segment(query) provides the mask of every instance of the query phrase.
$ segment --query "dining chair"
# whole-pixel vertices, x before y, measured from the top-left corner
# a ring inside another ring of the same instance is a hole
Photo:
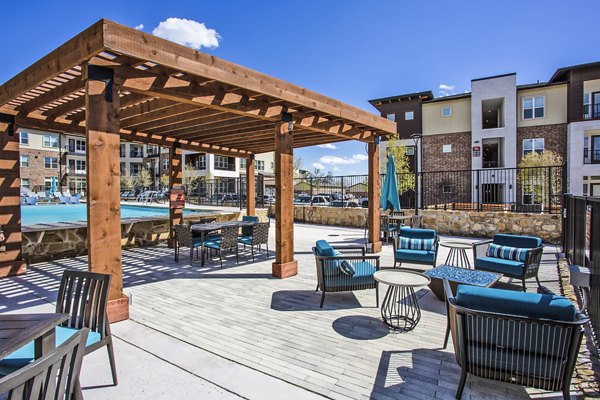
[[[242,236],[238,238],[238,242],[251,247],[252,260],[254,263],[254,247],[258,247],[260,251],[262,245],[266,245],[267,259],[269,256],[268,251],[268,245],[269,225],[268,221],[263,223],[258,223],[252,226],[251,236]]]
[[[224,250],[235,250],[236,256],[236,263],[239,263],[238,244],[238,234],[239,226],[224,226],[221,230],[221,234],[219,238],[214,240],[208,240],[204,242],[204,246],[209,249],[217,251],[219,255],[221,269],[223,266],[223,259],[222,255]]]
[[[77,331],[60,345],[48,354],[0,379],[0,397],[4,399],[3,394],[7,394],[7,399],[30,400],[69,400],[75,398],[82,398],[81,389],[78,382],[82,361],[85,351],[85,346],[90,329],[84,328]],[[73,395],[78,391],[78,396]]]
[[[389,238],[394,238],[397,230],[397,224],[391,222],[389,218],[389,215],[381,215],[380,218],[380,229],[383,234],[387,245],[389,242]]]
[[[421,228],[422,226],[423,215],[413,215],[411,218],[411,222],[410,224],[411,228]]]
[[[197,252],[197,249],[202,246],[202,239],[199,237],[193,238],[192,233],[190,226],[181,224],[182,225],[176,225],[173,227],[175,234],[175,239],[174,243],[175,251],[175,261],[178,262],[179,260],[179,253],[181,247],[188,247],[190,250],[190,262],[194,261],[193,260],[193,252],[195,248]]]

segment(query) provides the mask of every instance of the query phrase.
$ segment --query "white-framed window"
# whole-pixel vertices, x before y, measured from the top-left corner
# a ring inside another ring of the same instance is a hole
[[[74,179],[69,180],[69,191],[72,193],[77,193],[84,194],[87,189],[87,182],[85,178],[78,178]]]
[[[58,142],[58,137],[54,135],[48,134],[44,134],[43,137],[43,147],[57,148],[59,147]]]
[[[452,116],[452,106],[444,106],[442,107],[441,108],[441,116],[443,117],[447,117]]]
[[[45,177],[44,180],[44,190],[49,192],[52,186],[52,177]]]
[[[163,158],[162,162],[163,170],[168,170],[169,168],[169,159],[167,158]]]
[[[207,169],[206,168],[206,155],[204,154],[198,156],[198,169],[203,170]]]
[[[133,158],[143,158],[143,146],[130,144],[130,157]]]
[[[75,151],[85,153],[86,151],[86,144],[85,140],[76,139],[75,142]]]
[[[588,136],[584,136],[584,164],[588,164],[591,163],[591,159],[590,142],[590,137]]]
[[[451,153],[452,151],[452,144],[445,144],[447,145],[443,145],[442,150],[443,153]]]
[[[525,190],[524,188],[522,199],[522,203],[525,205],[531,205],[542,204],[542,196],[541,192],[542,188],[540,185],[535,185],[535,184]]]
[[[584,119],[590,119],[591,117],[591,96],[589,92],[585,92],[583,96],[584,117]]]
[[[58,168],[58,158],[52,157],[44,157],[44,168],[49,169],[53,169]]]
[[[240,158],[240,169],[246,169],[247,167],[247,159],[243,158]]]
[[[406,149],[406,155],[409,156],[413,156],[415,153],[415,147],[413,146],[407,146]]]
[[[522,99],[523,109],[523,119],[528,119],[543,118],[545,115],[545,96],[533,96],[531,97],[525,97]]]
[[[138,176],[140,173],[142,168],[142,164],[140,163],[130,163],[130,176]]]
[[[218,169],[223,169],[227,170],[229,167],[229,162],[228,157],[223,156],[215,155],[215,168]]]
[[[123,142],[121,145],[120,143],[120,157],[124,158],[125,156],[126,158],[126,146]]]
[[[29,156],[27,155],[21,155],[20,158],[20,167],[29,167]]]
[[[525,156],[530,153],[535,152],[542,154],[544,151],[544,138],[537,138],[533,139],[524,139],[523,142],[523,156]]]
[[[256,169],[259,171],[264,171],[265,169],[265,164],[264,160],[256,160]]]
[[[414,118],[414,112],[412,111],[408,111],[406,112],[405,113],[405,120],[413,120]]]
[[[389,120],[395,122],[396,120],[396,114],[387,114],[386,117]]]
[[[120,175],[123,176],[127,175],[126,167],[126,163],[122,162],[120,164]]]
[[[28,132],[20,131],[19,134],[19,141],[21,145],[29,145],[29,136]]]
[[[75,173],[78,174],[85,174],[86,172],[86,162],[85,160],[81,160],[77,159],[79,160],[75,160]]]
[[[21,187],[29,188],[30,184],[30,180],[27,178],[23,178],[25,179],[21,179]]]

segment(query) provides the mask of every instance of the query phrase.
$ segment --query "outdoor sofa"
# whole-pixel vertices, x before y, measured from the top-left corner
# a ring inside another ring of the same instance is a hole
[[[380,260],[378,255],[366,255],[365,246],[338,246],[332,247],[326,240],[318,240],[312,250],[316,260],[317,278],[318,279],[316,291],[321,290],[322,294],[320,305],[321,309],[324,303],[325,293],[350,291],[372,289],[376,289],[376,304],[379,308],[378,295],[378,285],[373,276],[380,266]]]
[[[456,395],[457,400],[461,398],[468,374],[504,382],[556,392],[561,391],[565,399],[569,399],[569,388],[583,333],[583,325],[590,320],[578,311],[573,303],[565,297],[555,295],[541,288],[542,293],[530,293],[464,285],[459,285],[454,297],[448,280],[444,280],[444,285],[449,320],[456,360],[462,371]]]
[[[538,278],[538,271],[543,251],[542,240],[537,237],[505,234],[496,234],[492,240],[487,240],[474,243],[473,247],[474,255],[474,266],[476,270],[481,270],[499,273],[511,278],[521,279],[523,291],[526,291],[525,280],[534,277],[540,287],[540,282]]]

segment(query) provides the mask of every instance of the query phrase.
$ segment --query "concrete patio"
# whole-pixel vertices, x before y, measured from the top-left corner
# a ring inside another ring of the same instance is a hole
[[[316,280],[314,259],[310,250],[316,239],[328,239],[333,245],[363,243],[363,230],[312,225],[295,224],[295,255],[299,265],[299,275],[279,281],[271,276],[272,255],[268,261],[262,253],[253,264],[248,254],[241,253],[241,264],[235,265],[235,256],[227,258],[223,270],[214,261],[201,268],[199,261],[191,265],[185,254],[178,265],[173,260],[173,251],[165,246],[134,249],[123,252],[124,292],[132,297],[129,320],[111,325],[115,339],[119,386],[112,387],[106,351],[100,350],[85,357],[81,379],[86,399],[169,399],[173,398],[248,399],[280,398],[291,399],[333,398],[342,399],[454,398],[460,372],[451,348],[442,349],[445,326],[445,307],[426,287],[418,292],[423,313],[421,321],[414,331],[407,333],[391,333],[381,321],[373,290],[327,295],[324,308],[319,308],[320,293],[315,292]],[[62,269],[87,269],[87,257],[33,265],[26,276],[8,278],[0,281],[1,312],[52,311]],[[555,394],[469,377],[463,399],[540,398],[561,397]],[[541,283],[558,293],[556,263],[558,248],[546,246],[540,273]],[[392,245],[384,246],[381,256],[381,267],[392,266]],[[438,265],[445,260],[447,248],[440,247]],[[498,287],[512,286],[504,278]],[[274,234],[272,230],[270,248],[274,248]],[[384,285],[379,291],[382,299],[386,289]],[[535,290],[532,279],[530,290]]]

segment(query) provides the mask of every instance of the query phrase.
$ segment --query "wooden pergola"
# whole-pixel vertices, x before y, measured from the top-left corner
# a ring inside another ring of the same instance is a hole
[[[0,224],[6,237],[6,252],[0,252],[0,276],[25,272],[21,251],[20,184],[18,127],[85,135],[87,142],[88,253],[90,270],[112,274],[109,311],[111,320],[127,319],[128,307],[122,285],[120,205],[120,140],[170,147],[170,187],[179,188],[182,183],[182,150],[191,150],[247,159],[247,214],[254,214],[254,155],[274,150],[276,178],[276,259],[273,265],[273,275],[282,279],[297,274],[297,263],[294,259],[293,216],[293,148],[350,140],[368,142],[369,164],[369,241],[374,252],[380,251],[379,226],[379,136],[396,133],[395,123],[333,99],[263,74],[119,24],[102,19],[0,86]],[[182,210],[173,199],[170,209],[170,225],[182,223]]]

